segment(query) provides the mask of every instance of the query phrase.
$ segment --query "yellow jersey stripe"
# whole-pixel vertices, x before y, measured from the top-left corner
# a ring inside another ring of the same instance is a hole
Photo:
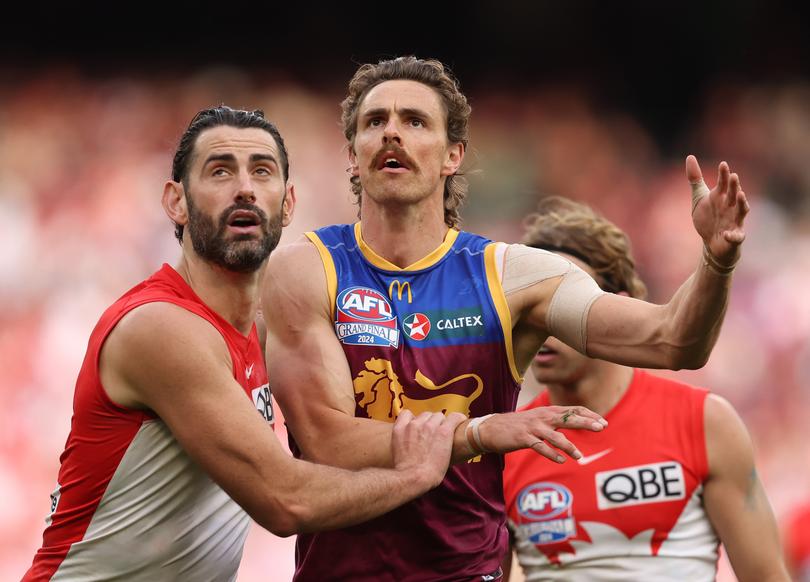
[[[510,312],[498,273],[496,262],[496,253],[497,243],[490,243],[485,249],[485,264],[487,281],[490,293],[501,323],[504,337],[504,341],[506,353],[513,379],[519,384],[523,383],[523,379],[516,367],[514,353],[512,338],[512,324]]]
[[[335,312],[337,288],[337,276],[334,261],[329,251],[315,232],[306,232],[305,235],[316,247],[320,255],[323,265],[327,282],[327,290],[330,308],[330,314],[333,322],[335,318]]]
[[[425,257],[404,268],[399,267],[386,259],[380,256],[368,246],[362,238],[361,227],[361,223],[357,222],[354,226],[354,235],[359,248],[367,260],[377,267],[383,269],[391,271],[418,271],[429,267],[435,264],[445,256],[456,240],[459,234],[459,230],[449,228],[442,244]]]

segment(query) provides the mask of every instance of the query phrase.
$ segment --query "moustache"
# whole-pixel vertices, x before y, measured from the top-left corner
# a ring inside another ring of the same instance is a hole
[[[402,165],[413,171],[417,171],[417,165],[407,153],[405,150],[395,143],[391,143],[381,148],[374,157],[370,165],[370,170],[375,170],[379,168],[385,158],[390,157],[396,157]]]
[[[266,213],[260,208],[254,204],[243,202],[237,202],[225,209],[220,216],[219,221],[219,226],[220,230],[224,230],[227,227],[232,214],[237,211],[247,211],[255,214],[258,220],[258,224],[263,228],[261,229],[267,231],[268,218]]]

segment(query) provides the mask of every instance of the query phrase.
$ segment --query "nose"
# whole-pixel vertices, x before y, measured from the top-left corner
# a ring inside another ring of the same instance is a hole
[[[393,115],[388,120],[384,128],[383,135],[383,142],[386,143],[395,142],[401,145],[401,137],[397,121]]]
[[[256,199],[253,183],[248,172],[244,171],[239,173],[239,180],[235,197],[236,201],[241,202],[254,203]]]

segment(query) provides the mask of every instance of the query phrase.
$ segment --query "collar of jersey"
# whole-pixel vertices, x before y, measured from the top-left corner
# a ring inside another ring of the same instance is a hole
[[[361,230],[361,222],[356,222],[354,228],[354,234],[359,248],[366,259],[373,265],[381,269],[392,271],[415,271],[425,269],[432,266],[442,259],[453,245],[459,235],[459,231],[453,228],[449,229],[442,243],[430,253],[407,267],[402,268],[392,263],[386,259],[380,256],[366,244],[362,237]]]

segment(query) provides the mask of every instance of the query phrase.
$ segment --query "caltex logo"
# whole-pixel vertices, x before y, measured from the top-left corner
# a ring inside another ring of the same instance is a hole
[[[431,327],[431,322],[425,314],[421,313],[414,313],[404,318],[403,323],[405,333],[412,339],[418,341],[424,340],[429,334]]]

